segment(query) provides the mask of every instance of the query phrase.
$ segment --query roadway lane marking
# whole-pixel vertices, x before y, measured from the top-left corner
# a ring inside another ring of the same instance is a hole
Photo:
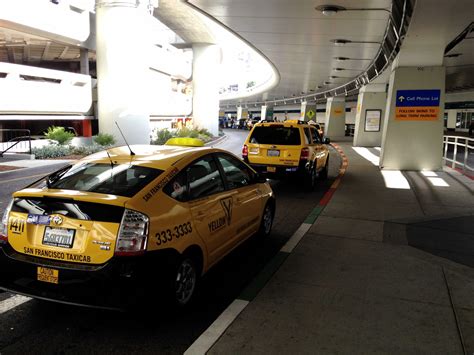
[[[43,173],[41,174],[33,175],[29,176],[25,176],[12,179],[6,180],[1,181],[1,183],[4,183],[16,181],[25,179],[38,177],[45,176],[46,176],[50,173]]]
[[[210,348],[220,337],[249,303],[248,301],[235,299],[224,311],[194,343],[185,351],[184,355],[198,355],[205,354]]]
[[[32,299],[30,298],[25,296],[19,295],[15,295],[5,300],[0,302],[0,314],[2,314]]]
[[[280,251],[282,252],[291,253],[309,229],[311,228],[312,224],[306,223],[302,223],[300,226],[281,249]]]
[[[237,299],[235,299],[211,325],[186,351],[184,355],[205,355],[219,339],[238,316],[257,295],[276,272],[298,244],[314,223],[331,198],[336,189],[331,186],[325,194],[323,198],[307,217],[297,230],[293,234],[284,246],[280,250],[264,267],[242,292]],[[345,173],[348,162],[344,153],[339,146],[333,145],[342,158],[343,162],[344,170],[340,169],[338,176],[335,180],[340,180]]]

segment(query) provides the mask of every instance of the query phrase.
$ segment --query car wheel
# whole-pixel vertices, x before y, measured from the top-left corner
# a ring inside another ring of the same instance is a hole
[[[258,236],[262,238],[268,237],[270,235],[272,227],[274,217],[275,209],[272,203],[268,202],[267,203],[264,209],[258,233]]]
[[[318,176],[320,180],[326,180],[328,176],[329,159],[329,155],[326,160],[326,163],[324,168],[320,171],[319,176]]]
[[[316,175],[316,171],[314,167],[305,175],[305,185],[306,189],[310,191],[314,190],[314,188],[316,184],[316,180],[317,176]]]
[[[198,270],[195,262],[192,258],[185,256],[181,260],[178,264],[175,272],[174,279],[174,298],[176,305],[180,307],[184,307],[190,304],[192,300],[196,290],[198,278]]]

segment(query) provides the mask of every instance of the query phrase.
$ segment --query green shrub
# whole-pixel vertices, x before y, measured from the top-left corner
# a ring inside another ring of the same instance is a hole
[[[50,126],[45,134],[44,134],[47,139],[49,139],[57,141],[59,145],[65,145],[69,143],[75,136],[74,133],[69,132],[65,131],[65,127],[52,126],[51,127]]]
[[[37,160],[38,159],[45,159],[56,158],[66,156],[71,154],[71,148],[70,146],[60,145],[50,144],[52,145],[47,145],[42,147],[32,148],[32,154],[34,154]]]
[[[151,140],[151,144],[161,145],[165,143],[166,143],[167,140],[174,137],[173,133],[171,132],[167,129],[155,129],[153,132],[153,136],[157,137],[156,138]]]
[[[170,132],[168,129],[155,129],[152,135],[157,137],[150,142],[153,144],[159,144],[157,145],[165,144],[168,139],[176,137],[181,138],[198,138],[205,142],[209,142],[213,137],[209,131],[205,129],[191,129],[187,127],[180,128],[182,129]]]
[[[96,144],[91,144],[93,145],[88,145],[76,147],[71,148],[71,153],[75,155],[80,155],[87,156],[95,153],[104,150],[104,146]]]
[[[114,136],[111,134],[104,133],[100,133],[95,137],[94,138],[94,142],[101,146],[110,146],[116,143]]]

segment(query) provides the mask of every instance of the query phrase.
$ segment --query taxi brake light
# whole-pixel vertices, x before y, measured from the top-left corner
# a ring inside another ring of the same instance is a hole
[[[309,150],[306,146],[305,148],[302,148],[300,158],[300,160],[308,160],[309,156]]]
[[[127,209],[126,208],[121,222],[117,240],[115,250],[115,255],[126,256],[141,254],[145,252],[147,244],[149,225],[149,218],[145,215],[139,212]]]
[[[6,208],[3,215],[0,226],[0,243],[3,242],[7,242],[8,240],[8,230],[7,232],[8,224],[8,220],[9,214],[13,204],[13,199],[12,199]]]
[[[246,145],[244,145],[242,151],[242,155],[244,158],[248,157],[248,146]]]

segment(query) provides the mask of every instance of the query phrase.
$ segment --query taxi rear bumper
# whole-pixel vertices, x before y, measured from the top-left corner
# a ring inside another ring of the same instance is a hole
[[[164,288],[168,286],[166,277],[177,259],[178,253],[170,249],[132,257],[114,257],[104,264],[100,265],[76,264],[57,261],[24,255],[15,251],[8,245],[2,245],[0,249],[0,289],[36,298],[57,302],[97,308],[120,310],[126,310],[143,301],[145,297],[154,296],[149,292],[156,293],[157,297],[165,294]],[[37,280],[38,266],[58,270],[58,284]]]
[[[297,174],[302,175],[307,174],[310,170],[310,164],[306,160],[301,160],[297,166],[276,165],[266,164],[254,164],[246,160],[247,163],[256,171],[261,174],[266,175],[271,178],[282,178],[289,175],[295,175]]]

